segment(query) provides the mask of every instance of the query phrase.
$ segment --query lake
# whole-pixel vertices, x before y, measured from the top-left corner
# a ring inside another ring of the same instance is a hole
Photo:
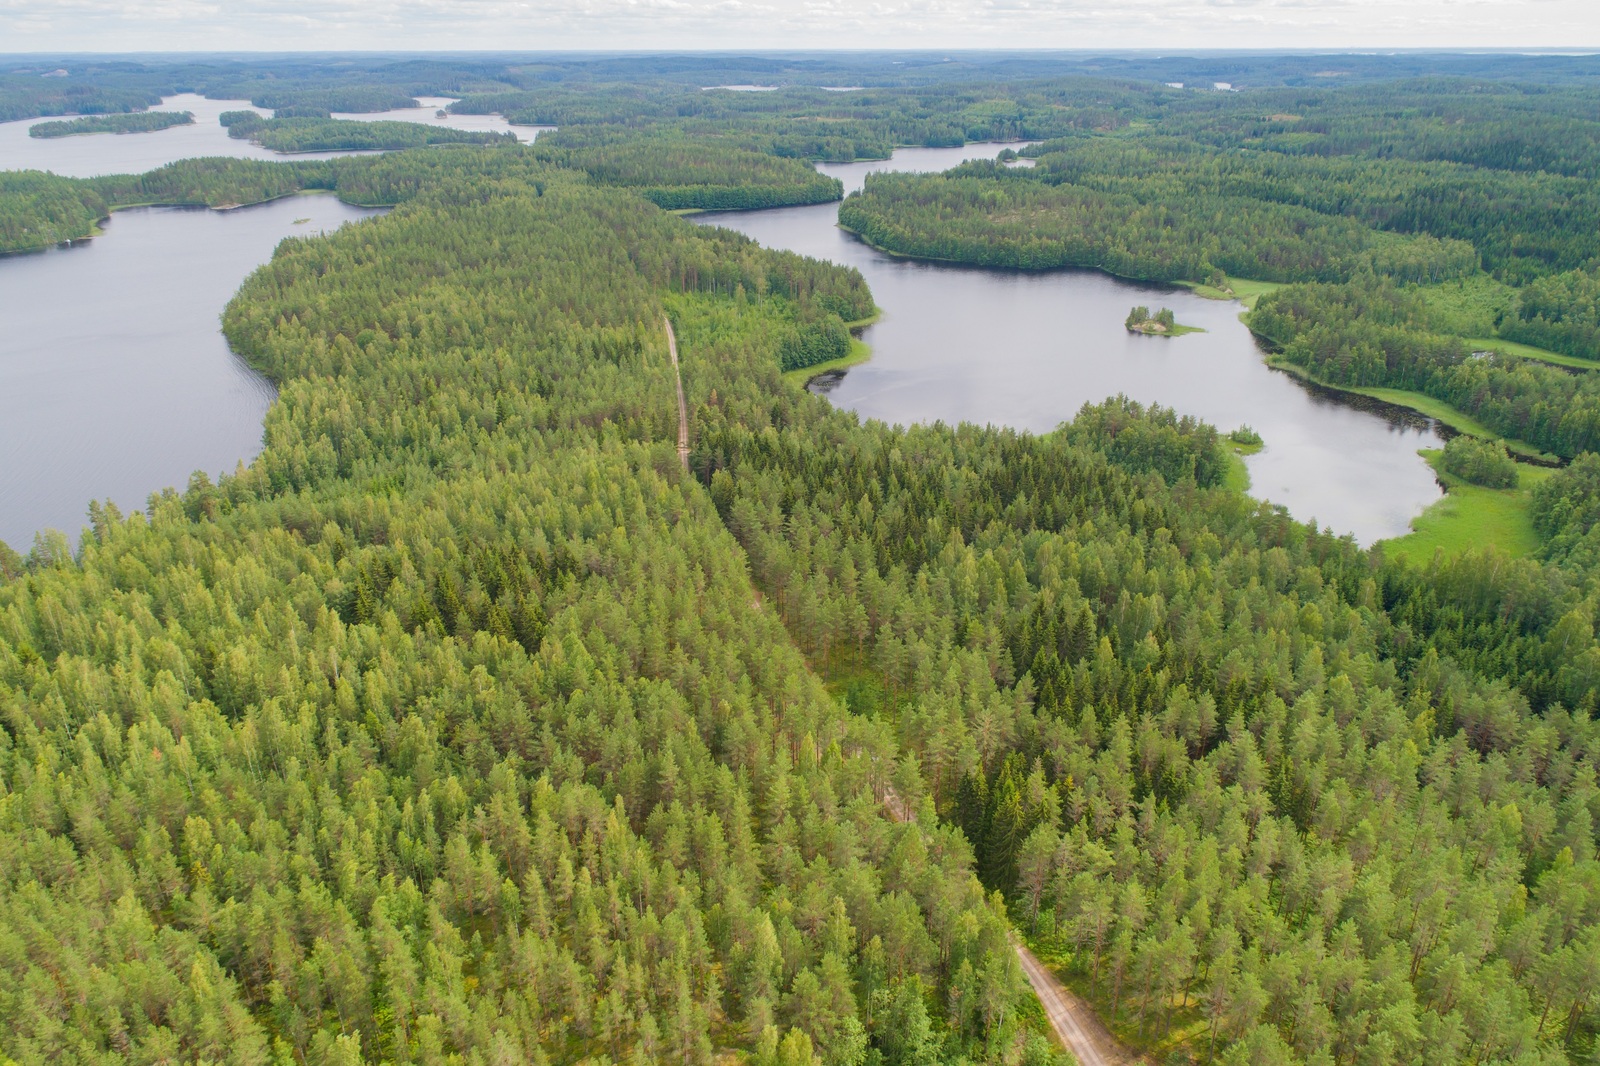
[[[75,539],[91,499],[112,499],[126,512],[143,509],[148,495],[167,486],[184,487],[196,468],[214,476],[256,456],[262,445],[262,418],[276,392],[232,353],[220,331],[220,312],[247,276],[265,262],[283,237],[323,231],[379,212],[345,205],[328,195],[315,194],[232,211],[154,208],[115,212],[101,237],[71,247],[0,259],[0,463],[0,539],[24,553],[42,528],[59,528]],[[272,160],[334,157],[343,152],[282,155],[228,135],[217,119],[225,111],[252,108],[247,100],[214,100],[188,94],[166,98],[155,110],[192,111],[196,124],[148,133],[87,135],[41,140],[26,133],[40,118],[0,124],[0,169],[41,169],[75,177],[144,172],[184,158],[219,155]],[[548,127],[512,126],[499,115],[437,115],[453,98],[426,97],[419,108],[336,118],[413,121],[472,130],[513,131],[526,142]]]
[[[874,350],[870,362],[813,380],[811,387],[839,406],[888,423],[969,422],[1048,432],[1083,406],[1119,394],[1202,418],[1226,432],[1247,423],[1264,437],[1266,448],[1247,459],[1254,495],[1284,506],[1296,517],[1354,535],[1363,544],[1408,532],[1409,521],[1443,494],[1432,472],[1416,451],[1444,443],[1431,420],[1393,409],[1382,411],[1312,387],[1267,366],[1234,301],[1206,300],[1185,290],[1130,282],[1092,271],[1010,272],[898,259],[877,251],[837,226],[837,203],[812,206],[700,215],[695,220],[738,230],[773,248],[782,248],[856,267],[865,277],[884,315],[862,335]],[[888,161],[820,165],[818,169],[843,181],[847,192],[860,188],[866,174],[882,170],[945,170],[969,158],[993,158],[1005,145],[989,144],[947,149],[902,149]],[[1202,327],[1207,332],[1167,338],[1129,334],[1123,322],[1134,305],[1172,308],[1180,324]]]
[[[904,261],[876,252],[836,226],[837,204],[701,216],[700,221],[738,228],[766,244],[853,265],[864,272],[885,315],[864,334],[875,350],[872,361],[812,384],[842,407],[891,422],[968,421],[1048,431],[1082,406],[1119,392],[1205,418],[1225,431],[1248,422],[1266,438],[1267,448],[1248,460],[1254,493],[1365,542],[1399,533],[1441,490],[1415,450],[1442,443],[1428,419],[1375,413],[1317,393],[1269,367],[1238,316],[1240,306],[1088,272],[1013,273]],[[196,468],[215,476],[256,455],[273,387],[230,353],[217,317],[230,297],[284,236],[317,232],[375,213],[323,196],[303,196],[238,210],[142,209],[118,212],[92,242],[0,262],[0,509],[0,538],[24,552],[43,527],[79,531],[90,499],[110,499],[129,512],[166,485],[182,487]],[[0,125],[0,167],[43,166],[12,151],[65,151],[50,168],[82,175],[140,171],[194,154],[277,155],[226,137],[214,116],[238,103],[173,97],[167,105],[195,111],[199,124],[150,134],[85,136],[56,140],[26,139],[24,122]],[[1002,145],[901,150],[890,161],[821,166],[853,190],[874,169],[943,170],[965,159],[996,154]],[[1121,324],[1133,304],[1163,305],[1209,332],[1174,338],[1131,336]],[[379,117],[435,122],[437,107],[428,107]],[[490,116],[452,116],[451,122],[496,129]]]
[[[215,476],[253,458],[261,449],[263,416],[275,393],[272,385],[231,352],[220,331],[219,314],[247,276],[268,259],[284,236],[317,233],[379,212],[343,204],[331,195],[297,196],[233,211],[149,207],[116,212],[95,240],[41,253],[0,258],[0,469],[0,538],[23,553],[41,528],[64,529],[75,542],[91,499],[113,499],[126,513],[143,509],[148,495],[168,485],[183,488],[196,468]],[[105,135],[99,142],[145,137]]]
[[[32,138],[27,129],[48,119],[38,118],[0,123],[0,170],[38,169],[70,177],[95,177],[109,174],[142,173],[182,159],[213,156],[274,160],[331,158],[352,152],[277,153],[245,140],[231,138],[218,120],[223,112],[247,109],[270,115],[271,109],[256,108],[246,100],[211,100],[190,93],[166,98],[151,110],[193,112],[195,124],[136,134],[93,134],[56,138]],[[522,141],[531,141],[547,127],[513,126],[499,115],[450,115],[440,120],[436,112],[454,101],[451,97],[418,98],[423,107],[389,112],[334,115],[342,119],[413,121],[455,128],[499,132],[514,131]]]

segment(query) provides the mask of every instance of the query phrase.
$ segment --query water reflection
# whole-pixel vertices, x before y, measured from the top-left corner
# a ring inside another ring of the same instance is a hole
[[[267,259],[283,236],[313,234],[374,213],[320,194],[230,211],[154,208],[117,212],[99,239],[73,247],[0,259],[0,467],[0,539],[25,551],[38,530],[52,526],[74,534],[84,523],[88,500],[111,498],[126,512],[142,510],[148,494],[165,486],[183,487],[195,468],[216,475],[254,457],[262,446],[262,417],[275,394],[272,386],[232,354],[220,332],[218,314],[248,274]]]
[[[864,273],[885,315],[863,335],[874,349],[870,362],[818,380],[812,386],[840,406],[891,423],[968,421],[1048,432],[1082,406],[1119,393],[1201,417],[1225,431],[1249,423],[1266,439],[1264,451],[1248,459],[1253,494],[1285,506],[1297,517],[1353,534],[1364,543],[1407,532],[1409,520],[1441,495],[1437,481],[1416,450],[1443,444],[1430,420],[1396,411],[1361,409],[1271,369],[1239,316],[1242,306],[1087,271],[1019,273],[901,260],[877,252],[836,226],[837,204],[700,216],[702,222],[738,229],[764,244],[855,266]],[[1003,145],[972,145],[959,149],[903,149],[890,161],[820,166],[853,190],[874,170],[944,170],[968,158],[995,156]],[[1122,324],[1131,306],[1170,306],[1178,321],[1207,331],[1173,338],[1131,335]]]

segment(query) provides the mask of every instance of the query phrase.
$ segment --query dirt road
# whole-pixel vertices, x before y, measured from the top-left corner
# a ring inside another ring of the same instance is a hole
[[[1019,942],[1016,949],[1021,964],[1057,1035],[1082,1066],[1124,1066],[1142,1061],[1121,1047],[1089,1007],[1077,996],[1061,984],[1050,970]]]
[[[678,453],[681,465],[686,472],[689,468],[689,454],[687,412],[685,396],[682,383],[675,335],[670,319],[664,316],[664,322],[675,379],[679,419],[678,440]]]

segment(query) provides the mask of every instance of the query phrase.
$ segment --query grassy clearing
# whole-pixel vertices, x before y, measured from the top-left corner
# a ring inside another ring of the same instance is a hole
[[[1282,283],[1269,282],[1238,278],[1227,278],[1221,288],[1202,283],[1186,282],[1179,283],[1202,297],[1221,300],[1237,300],[1243,303],[1247,309],[1253,309],[1260,296],[1282,287]]]
[[[1496,338],[1464,338],[1466,342],[1477,350],[1487,350],[1499,352],[1507,355],[1539,361],[1576,369],[1589,370],[1600,369],[1600,363],[1554,352],[1528,345]]]
[[[1261,446],[1246,446],[1225,441],[1227,446],[1225,452],[1227,459],[1227,469],[1224,475],[1223,484],[1225,488],[1242,493],[1248,493],[1251,486],[1251,478],[1243,456],[1259,451]]]
[[[1532,488],[1556,472],[1551,469],[1518,464],[1519,483],[1515,489],[1493,489],[1473,485],[1440,470],[1438,461],[1443,452],[1425,449],[1422,453],[1447,489],[1447,495],[1411,522],[1413,533],[1382,542],[1385,553],[1393,557],[1408,556],[1415,562],[1426,562],[1438,550],[1450,556],[1491,546],[1513,557],[1529,555],[1541,544],[1532,526],[1530,508]]]
[[[810,380],[823,373],[847,368],[867,361],[871,356],[871,346],[859,339],[852,338],[849,354],[840,358],[782,373],[784,380],[804,387]]]

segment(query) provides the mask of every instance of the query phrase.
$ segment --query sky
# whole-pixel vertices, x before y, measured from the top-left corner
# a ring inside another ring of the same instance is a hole
[[[0,52],[45,51],[580,49],[944,48],[1472,48],[1523,49],[1600,47],[1600,3],[1595,0],[0,0]]]

